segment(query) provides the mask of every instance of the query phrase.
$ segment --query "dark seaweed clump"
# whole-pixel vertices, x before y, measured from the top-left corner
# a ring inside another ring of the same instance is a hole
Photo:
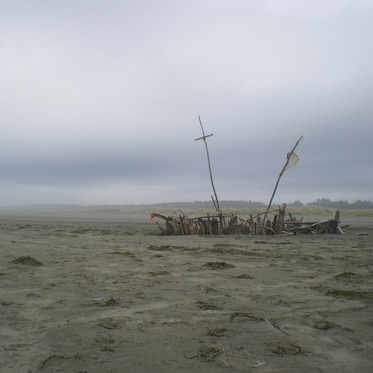
[[[221,269],[234,268],[235,266],[231,264],[224,262],[209,262],[203,265],[203,267],[206,267],[212,269]]]
[[[29,255],[25,256],[24,256],[14,259],[12,262],[12,263],[17,264],[21,264],[35,266],[40,266],[44,265],[43,263],[38,260],[34,258]]]

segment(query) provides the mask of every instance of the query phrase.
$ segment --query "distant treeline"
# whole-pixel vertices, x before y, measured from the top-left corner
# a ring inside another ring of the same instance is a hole
[[[353,210],[366,209],[372,209],[373,207],[373,203],[370,201],[365,201],[359,200],[352,203],[347,202],[342,200],[338,201],[332,201],[329,199],[321,198],[323,199],[318,199],[315,201],[307,204],[307,206],[316,206],[333,208],[342,209],[349,209]],[[296,206],[294,204],[299,203],[298,206],[302,206],[302,202],[297,201],[293,204],[289,204],[289,205]]]
[[[209,209],[214,208],[212,201],[205,201],[183,202],[170,202],[149,204],[145,204],[141,205],[137,204],[119,206],[126,209],[147,208],[151,207],[172,208],[192,210],[201,209]],[[261,202],[245,201],[234,201],[224,200],[218,202],[221,209],[227,208],[244,209],[248,209],[263,208],[267,206]]]
[[[292,207],[316,206],[337,209],[348,209],[352,210],[369,209],[373,209],[373,203],[369,201],[365,201],[359,200],[352,203],[345,201],[331,201],[330,199],[322,198],[310,203],[304,204],[299,201],[288,203],[287,206]],[[142,205],[136,204],[119,206],[126,209],[147,208],[151,207],[172,208],[185,209],[189,210],[204,209],[214,208],[212,201],[196,201],[192,202],[173,202],[150,204]],[[223,200],[218,202],[221,209],[233,208],[234,209],[262,209],[268,206],[262,202],[238,200],[240,201]]]
[[[104,208],[106,207],[124,209],[125,210],[154,208],[195,210],[202,209],[214,209],[212,201],[196,201],[192,202],[171,202],[147,204],[104,205],[93,205],[87,206],[76,204],[50,204],[28,205],[9,206],[10,209],[25,210],[39,210],[50,211],[67,210],[71,211],[76,210],[84,210],[88,208]],[[345,210],[356,210],[373,209],[373,203],[370,201],[365,201],[359,200],[352,203],[345,201],[331,201],[330,199],[322,198],[310,203],[304,204],[300,201],[296,201],[291,203],[287,203],[287,206],[292,207],[298,207],[315,206],[322,207]],[[246,209],[250,210],[255,209],[264,209],[268,206],[262,202],[238,200],[240,201],[227,200],[223,200],[219,201],[220,209]]]
[[[327,198],[318,198],[316,201],[305,204],[299,201],[286,204],[290,207],[307,206],[314,206],[327,207],[335,209],[348,210],[356,210],[373,209],[373,203],[369,201],[363,201],[359,200],[352,203],[345,201],[333,201]],[[142,207],[151,207],[174,208],[192,210],[214,208],[212,201],[195,201],[193,202],[170,202],[141,205],[127,205],[121,206],[122,208],[131,209]],[[238,209],[262,209],[267,207],[266,203],[254,201],[219,201],[220,208],[225,209],[229,208]]]

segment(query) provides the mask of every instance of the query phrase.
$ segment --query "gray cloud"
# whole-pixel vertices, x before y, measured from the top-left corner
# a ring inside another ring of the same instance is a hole
[[[278,201],[309,200],[319,197],[346,199],[373,199],[371,186],[373,181],[371,141],[373,137],[372,72],[373,53],[371,44],[373,5],[365,0],[331,0],[321,3],[306,1],[171,1],[69,1],[59,2],[18,0],[2,4],[0,19],[2,67],[0,71],[0,107],[1,111],[0,144],[0,205],[39,202],[121,203],[208,199],[211,191],[203,143],[193,141],[201,135],[198,120],[200,114],[207,133],[215,133],[208,141],[216,186],[220,199],[246,199],[267,201],[287,153],[302,134],[304,139],[297,150],[301,160],[295,169],[286,173],[277,194]]]

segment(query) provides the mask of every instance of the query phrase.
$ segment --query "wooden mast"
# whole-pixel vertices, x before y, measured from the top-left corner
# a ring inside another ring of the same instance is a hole
[[[212,187],[215,197],[215,201],[212,195],[211,197],[213,202],[216,210],[218,211],[216,212],[220,212],[219,200],[218,199],[216,191],[214,185],[211,168],[209,153],[206,138],[212,136],[213,136],[213,134],[207,135],[205,135],[204,129],[202,124],[200,116],[198,114],[199,121],[201,128],[203,136],[199,138],[195,139],[195,141],[202,140],[204,141],[205,145],[208,163],[208,165],[210,177]]]
[[[279,175],[273,192],[269,203],[265,214],[263,220],[262,224],[264,225],[267,215],[272,203],[274,197],[281,178],[284,173],[285,172],[293,154],[300,141],[302,140],[303,136],[301,136],[292,149],[287,155],[287,159],[285,164],[282,169]]]

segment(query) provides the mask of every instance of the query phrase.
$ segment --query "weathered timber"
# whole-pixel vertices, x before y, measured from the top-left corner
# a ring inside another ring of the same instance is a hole
[[[278,208],[251,216],[247,219],[243,219],[235,214],[224,214],[220,211],[216,213],[192,218],[186,215],[174,216],[165,216],[154,212],[151,216],[165,220],[165,229],[157,224],[163,234],[170,235],[224,235],[228,234],[235,235],[265,235],[288,234],[334,234],[343,233],[339,223],[340,214],[338,210],[328,219],[318,222],[304,222],[303,219],[297,221],[290,213],[289,218],[285,221],[286,205],[283,205]],[[273,219],[268,218],[273,215]],[[263,217],[267,218],[265,221]]]
[[[203,136],[199,138],[195,139],[195,141],[201,140],[202,138],[203,142],[204,140],[207,157],[210,179],[213,191],[215,196],[215,201],[213,197],[212,195],[211,197],[213,202],[216,210],[218,212],[220,212],[219,200],[218,199],[213,180],[211,166],[208,148],[206,138],[211,136],[214,134],[207,135],[206,137],[204,130],[200,116],[198,116],[199,121],[201,128]]]
[[[336,210],[333,215],[333,216],[325,220],[318,222],[307,223],[301,222],[298,226],[294,226],[288,230],[289,233],[298,234],[298,233],[319,234],[339,234],[343,233],[342,229],[339,225],[340,211]]]
[[[286,161],[279,175],[273,192],[269,203],[267,209],[265,216],[264,214],[263,222],[266,220],[267,214],[270,208],[274,197],[276,192],[281,178],[284,173],[287,169],[292,159],[293,154],[295,154],[294,152],[300,141],[302,140],[303,136],[301,136],[292,149],[287,155]]]

